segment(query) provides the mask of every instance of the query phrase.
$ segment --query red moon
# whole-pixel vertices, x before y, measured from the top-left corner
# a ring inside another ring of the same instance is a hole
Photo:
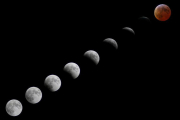
[[[154,11],[154,14],[157,20],[158,19],[160,21],[165,21],[169,19],[171,15],[171,10],[168,6],[164,4],[161,4],[157,6]]]

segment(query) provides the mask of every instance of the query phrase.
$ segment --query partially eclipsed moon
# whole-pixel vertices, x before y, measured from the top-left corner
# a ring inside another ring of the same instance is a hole
[[[133,29],[129,27],[126,27],[122,28],[122,29],[131,33],[134,35],[135,35],[135,33]]]
[[[143,17],[139,17],[137,21],[137,25],[136,23],[137,27],[136,26],[137,30],[136,28],[137,35],[138,33],[140,37],[144,36],[148,36],[146,35],[150,34],[151,27],[152,27],[150,19],[148,17],[142,16]]]
[[[140,17],[137,19],[142,22],[149,22],[150,24],[150,19],[148,17],[144,16]]]
[[[25,96],[26,100],[30,103],[35,104],[39,102],[40,102],[40,101],[42,98],[42,93],[40,89],[36,87],[32,87],[28,88],[25,94]]]
[[[88,58],[92,61],[97,65],[99,62],[100,58],[97,52],[93,50],[89,50],[85,52],[84,55],[84,56]]]
[[[161,4],[157,6],[154,11],[154,14],[157,20],[158,19],[160,21],[165,21],[169,19],[171,15],[171,10],[168,6],[164,4]]]
[[[80,68],[79,67],[76,63],[70,62],[65,65],[63,70],[69,74],[73,79],[75,79],[79,76],[80,72]]]
[[[17,116],[21,113],[23,108],[21,102],[15,99],[11,99],[13,100],[8,101],[6,105],[6,112],[11,116]]]
[[[60,78],[56,75],[50,75],[46,77],[44,83],[44,84],[49,90],[53,92],[57,91],[60,87],[61,86],[61,82]]]
[[[106,38],[103,42],[107,43],[111,45],[116,49],[118,49],[118,45],[116,41],[114,39],[110,38]]]

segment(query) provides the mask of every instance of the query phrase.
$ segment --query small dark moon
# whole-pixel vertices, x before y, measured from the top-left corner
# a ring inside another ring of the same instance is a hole
[[[169,8],[170,7],[164,4],[161,4],[157,6],[154,11],[154,14],[157,20],[158,19],[160,21],[165,21],[169,19],[171,15],[171,9]]]
[[[150,19],[147,17],[143,16],[138,18],[138,22],[143,24],[146,23],[150,23]]]
[[[151,33],[151,29],[152,25],[150,19],[148,17],[142,16],[143,17],[139,17],[137,20],[136,28],[136,32],[137,34],[136,35],[140,36],[138,37],[142,37],[146,36]]]

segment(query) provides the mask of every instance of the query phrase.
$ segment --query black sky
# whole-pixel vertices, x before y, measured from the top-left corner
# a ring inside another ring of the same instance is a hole
[[[71,119],[107,118],[111,119],[118,118],[145,118],[159,114],[163,114],[170,106],[170,101],[175,99],[174,95],[176,90],[176,82],[175,77],[176,73],[175,68],[177,60],[176,56],[177,50],[177,42],[173,36],[174,20],[173,7],[173,3],[165,3],[172,9],[172,16],[168,21],[164,22],[157,21],[154,16],[154,10],[157,5],[162,3],[150,1],[151,2],[137,3],[111,2],[94,3],[96,2],[75,2],[43,4],[34,5],[26,7],[26,5],[11,9],[7,7],[3,10],[1,18],[1,65],[1,77],[2,85],[1,90],[3,102],[0,109],[2,110],[5,118],[13,118],[8,116],[5,110],[5,105],[9,99],[17,99],[21,101],[23,105],[23,110],[20,116],[12,119],[29,118],[48,118]],[[62,85],[58,92],[51,93],[43,86],[44,78],[51,74],[55,74],[59,76],[62,82]],[[42,91],[43,96],[41,101],[37,105],[32,105],[26,101],[24,95],[26,90],[32,86],[39,87]],[[62,71],[64,65],[69,62],[75,62],[80,66],[81,72],[77,80],[71,80]],[[94,66],[84,60],[83,56],[84,52],[91,49],[97,51],[100,56],[100,62],[98,66]],[[106,38],[112,38],[116,40],[119,46],[117,51],[102,47],[102,41]],[[121,29],[124,27],[131,27],[137,34],[131,39],[131,37],[123,35]],[[150,19],[150,23],[145,27],[138,23],[138,17],[145,16]]]

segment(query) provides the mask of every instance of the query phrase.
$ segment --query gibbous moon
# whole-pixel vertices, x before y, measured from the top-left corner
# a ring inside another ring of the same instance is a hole
[[[171,15],[171,10],[168,6],[164,4],[161,4],[157,6],[154,11],[154,14],[157,20],[158,19],[160,21],[165,21],[169,19]]]
[[[107,43],[111,45],[116,49],[118,49],[118,45],[116,41],[114,39],[110,38],[106,38],[103,42]]]
[[[21,113],[23,108],[21,102],[15,99],[11,99],[13,100],[8,101],[6,105],[6,112],[11,116],[17,116]]]
[[[80,68],[79,67],[76,63],[70,62],[65,65],[63,70],[69,74],[70,74],[70,76],[74,79],[75,79],[79,76],[80,72]]]
[[[36,103],[40,102],[40,101],[42,98],[42,93],[40,89],[36,87],[32,87],[28,88],[25,94],[25,97],[28,102],[32,104],[36,104]]]
[[[99,62],[100,58],[97,52],[93,50],[89,50],[85,52],[84,55],[84,56],[88,58],[92,61],[97,65]]]
[[[56,91],[60,88],[61,84],[61,80],[60,79],[57,75],[50,75],[46,77],[44,83],[44,84],[51,92],[55,92]]]
[[[133,29],[129,27],[125,27],[123,28],[122,29],[122,30],[132,33],[134,36],[135,34],[135,33]]]

